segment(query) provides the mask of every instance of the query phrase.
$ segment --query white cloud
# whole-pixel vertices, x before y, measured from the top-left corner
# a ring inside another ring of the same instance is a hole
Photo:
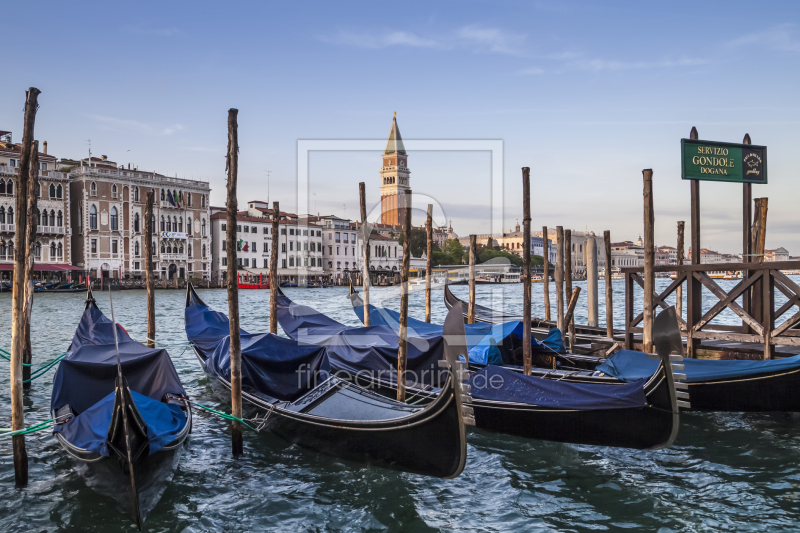
[[[749,34],[729,42],[727,46],[738,48],[749,46],[762,46],[778,51],[800,53],[800,38],[797,37],[795,30],[796,26],[792,24],[782,24],[760,32]]]
[[[143,123],[132,119],[124,119],[95,115],[90,115],[91,118],[102,125],[104,130],[130,132],[146,135],[160,136],[161,135],[171,135],[179,131],[185,130],[184,126],[180,124],[175,124],[166,126]]]
[[[539,75],[544,73],[545,71],[543,69],[535,67],[530,67],[528,68],[522,69],[517,72],[518,75]]]
[[[526,36],[522,34],[500,29],[475,25],[469,25],[447,34],[435,36],[425,36],[406,31],[394,31],[363,33],[341,30],[336,34],[328,36],[321,36],[320,40],[336,44],[372,49],[378,49],[399,46],[445,50],[465,49],[480,53],[495,53],[509,55],[523,55]]]

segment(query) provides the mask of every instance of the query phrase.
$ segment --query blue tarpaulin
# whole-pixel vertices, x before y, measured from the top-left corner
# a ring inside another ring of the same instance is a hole
[[[791,357],[766,361],[760,360],[710,360],[685,358],[683,362],[688,383],[731,378],[735,378],[781,371],[800,369],[800,355]],[[653,374],[658,366],[658,361],[649,359],[647,354],[641,352],[626,350],[620,350],[595,369],[609,375],[627,381],[647,378]]]
[[[117,374],[117,362],[111,321],[94,306],[90,306],[84,312],[66,356],[60,363],[55,375],[50,409],[55,410],[68,404],[75,414],[80,414],[114,391]],[[167,393],[185,395],[184,389],[166,350],[149,348],[131,339],[123,329],[118,326],[119,353],[123,375],[127,381],[130,389],[158,401]]]
[[[113,391],[94,405],[66,423],[55,427],[54,431],[59,433],[73,445],[99,454],[103,456],[108,456],[107,440],[109,429],[112,419],[115,396]],[[186,417],[180,407],[174,404],[166,404],[131,391],[131,395],[138,411],[146,422],[149,445],[149,453],[152,454],[174,441],[186,423]]]
[[[470,377],[471,396],[478,399],[520,403],[558,409],[575,410],[589,410],[638,408],[646,406],[646,399],[643,389],[643,380],[619,385],[597,384],[593,383],[585,384],[546,379],[533,376],[527,376],[503,367],[489,365]]]
[[[242,368],[242,386],[268,395],[281,400],[293,401],[325,379],[330,369],[324,347],[309,345],[302,345],[293,340],[267,333],[263,334],[252,334],[242,333],[241,338]],[[206,361],[205,370],[221,377],[230,382],[230,335],[218,339],[213,352]],[[189,341],[195,341],[189,336]]]

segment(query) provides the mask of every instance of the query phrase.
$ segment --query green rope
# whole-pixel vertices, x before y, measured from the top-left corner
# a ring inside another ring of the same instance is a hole
[[[8,352],[2,349],[0,349],[0,356],[8,361],[10,361],[10,352]],[[31,364],[23,363],[21,364],[24,366],[32,366]]]
[[[24,435],[45,429],[51,426],[54,419],[51,419],[46,421],[38,423],[30,427],[15,431],[7,428],[0,429],[0,438],[5,437],[12,437],[17,436]]]
[[[38,369],[32,373],[31,378],[22,382],[27,383],[32,381],[37,378],[40,377],[60,362],[66,355],[66,353],[63,353],[48,363]]]
[[[222,412],[216,410],[198,403],[192,402],[192,405],[196,406],[216,414],[221,417],[225,419],[234,421],[238,421],[254,431],[258,431],[256,429],[243,419],[235,417],[235,416]]]

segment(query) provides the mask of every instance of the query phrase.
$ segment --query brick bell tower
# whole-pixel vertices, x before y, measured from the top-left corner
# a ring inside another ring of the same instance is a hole
[[[385,150],[382,156],[381,181],[380,191],[381,195],[381,224],[401,225],[401,218],[400,209],[405,207],[404,201],[411,203],[411,194],[409,178],[410,174],[407,164],[407,156],[397,123],[395,112],[390,133],[387,142]]]

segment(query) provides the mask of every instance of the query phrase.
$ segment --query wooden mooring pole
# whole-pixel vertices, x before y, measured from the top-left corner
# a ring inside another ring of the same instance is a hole
[[[151,190],[146,194],[144,231],[145,235],[144,242],[145,278],[146,290],[147,324],[147,346],[151,348],[155,348],[155,337],[156,333],[155,316],[154,285],[153,263],[152,259],[153,255],[153,231],[154,217],[153,210],[154,204],[155,190]]]
[[[226,170],[228,174],[227,199],[226,207],[227,213],[226,243],[227,253],[227,289],[230,336],[231,393],[232,415],[237,418],[242,418],[241,345],[239,319],[237,254],[236,237],[236,231],[238,204],[237,197],[238,162],[238,125],[237,120],[238,110],[231,108],[228,114],[228,147],[226,161]],[[232,452],[235,458],[243,455],[243,445],[242,424],[237,420],[232,420]]]
[[[31,386],[31,372],[32,356],[30,328],[31,324],[34,288],[34,272],[36,235],[38,222],[37,210],[40,185],[38,181],[39,168],[38,155],[39,142],[34,140],[30,155],[28,189],[28,220],[26,228],[25,249],[25,289],[23,307],[23,321],[25,325],[23,332],[23,388],[28,390]]]
[[[573,290],[572,248],[571,237],[571,229],[564,230],[564,268],[565,290],[565,299],[568,303],[571,299]],[[564,324],[568,331],[569,341],[569,347],[570,351],[574,351],[575,337],[574,320],[566,320]]]
[[[557,259],[555,271],[556,295],[556,306],[557,328],[561,331],[562,337],[567,333],[564,327],[564,272],[564,234],[562,226],[556,226],[556,237]]]
[[[433,238],[432,217],[433,205],[429,203],[427,208],[426,231],[426,276],[425,299],[425,322],[430,323],[431,321],[431,301],[432,261],[432,242]]]
[[[406,363],[408,350],[407,330],[408,314],[408,280],[410,264],[410,248],[411,212],[412,208],[411,201],[411,191],[408,190],[403,201],[401,213],[403,222],[403,253],[401,269],[401,292],[399,330],[399,343],[397,377],[397,401],[405,402],[406,385],[405,380]]]
[[[752,229],[752,183],[745,182],[743,185],[743,230],[742,263],[752,262],[752,252],[753,246],[751,233]],[[744,292],[742,296],[742,308],[753,316],[752,311],[751,297],[752,289]],[[742,274],[742,283],[745,283],[749,277],[749,271],[743,269]],[[747,324],[743,322],[742,332],[746,334],[753,332]],[[751,137],[746,133],[743,139],[743,144],[751,144]]]
[[[38,107],[39,89],[31,87],[26,94],[22,143],[20,154],[20,169],[17,184],[15,232],[14,269],[12,296],[12,322],[10,356],[10,385],[12,430],[16,431],[24,428],[22,368],[24,345],[24,307],[25,287],[28,282],[26,278],[27,248],[25,241],[27,232],[30,156],[33,145],[35,118]],[[16,486],[23,486],[28,484],[28,462],[24,435],[12,436],[13,456]]]
[[[363,307],[364,325],[368,328],[371,324],[369,306],[369,258],[370,254],[369,245],[369,238],[367,218],[365,183],[360,181],[359,185],[360,207],[360,211],[363,235],[362,240],[363,245],[362,286],[362,295]]]
[[[654,317],[653,300],[655,287],[654,268],[654,213],[652,191],[652,169],[644,169],[643,175],[644,219],[644,305],[643,313],[644,317],[643,332],[643,352],[652,354],[653,348],[652,330]]]
[[[685,221],[678,221],[677,226],[677,249],[676,253],[677,257],[677,265],[682,266],[685,258],[685,245],[684,241],[685,231]],[[682,317],[683,305],[683,283],[676,288],[676,309],[678,317]]]
[[[469,287],[468,314],[467,323],[470,324],[474,323],[475,319],[475,268],[477,252],[477,235],[473,234],[469,236]]]
[[[277,275],[278,253],[279,240],[280,208],[279,202],[273,202],[272,217],[272,245],[270,257],[269,272],[270,296],[270,332],[277,335],[278,331],[277,306],[277,299],[280,282]]]
[[[611,242],[610,231],[605,229],[604,234],[605,266],[604,278],[605,282],[605,296],[606,318],[606,335],[609,339],[613,339],[613,302],[612,265]]]
[[[530,224],[531,222],[530,203],[530,171],[529,167],[522,167],[523,187],[523,270],[522,274],[523,292],[523,370],[525,375],[530,375],[532,367],[531,340],[531,270]]]
[[[700,281],[690,274],[687,279],[686,311],[687,317],[687,357],[696,358],[696,351],[701,345],[700,339],[694,338],[691,330],[703,315],[702,302],[702,293],[703,287]],[[701,262],[700,215],[700,180],[690,180],[691,199],[690,214],[690,230],[691,264],[698,266]],[[699,140],[698,130],[693,126],[690,132],[690,139]]]
[[[551,318],[549,287],[550,278],[549,275],[549,245],[548,230],[547,226],[543,226],[542,232],[543,240],[543,291],[545,314],[545,320],[550,322]]]

